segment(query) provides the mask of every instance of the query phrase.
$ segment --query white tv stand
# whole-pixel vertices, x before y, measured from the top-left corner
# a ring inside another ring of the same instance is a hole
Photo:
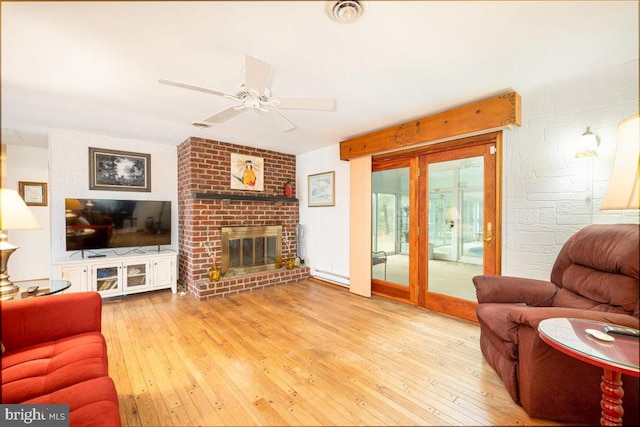
[[[71,261],[63,261],[54,263],[54,279],[62,279],[70,281],[72,285],[68,292],[97,291],[104,297],[109,297],[170,288],[175,295],[177,291],[177,254],[169,252],[164,253],[155,251],[142,254],[88,258]]]

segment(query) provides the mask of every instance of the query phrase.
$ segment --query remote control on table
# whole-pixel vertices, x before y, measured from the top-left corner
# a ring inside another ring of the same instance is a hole
[[[32,293],[36,292],[39,288],[39,286],[35,285],[37,286],[32,286],[27,289],[27,293]]]
[[[640,337],[640,330],[628,327],[616,326],[609,325],[604,327],[605,332],[615,334],[626,335],[636,337]]]

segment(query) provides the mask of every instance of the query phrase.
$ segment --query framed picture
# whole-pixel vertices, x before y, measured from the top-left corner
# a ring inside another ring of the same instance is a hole
[[[231,166],[230,189],[235,190],[264,191],[264,159],[259,157],[231,153],[230,161]]]
[[[321,173],[308,176],[308,207],[335,206],[335,171]]]
[[[90,177],[89,190],[95,190],[126,191],[151,192],[150,155],[130,152],[111,150],[89,147],[89,167]]]
[[[48,199],[47,184],[40,182],[27,182],[19,181],[19,194],[22,198],[27,206],[48,206]]]

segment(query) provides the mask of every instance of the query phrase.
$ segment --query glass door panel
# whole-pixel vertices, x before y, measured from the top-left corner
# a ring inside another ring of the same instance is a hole
[[[374,171],[372,175],[372,279],[390,283],[405,288],[406,293],[409,286],[409,237],[410,233],[409,220],[410,207],[409,186],[409,167],[400,167],[398,168]]]
[[[471,280],[473,276],[483,274],[483,211],[484,189],[483,191],[484,161],[483,156],[428,163],[428,252],[428,291],[467,300],[476,301],[475,289]]]
[[[125,265],[125,272],[126,276],[125,285],[125,290],[130,291],[141,290],[148,287],[150,282],[149,277],[150,264],[147,262],[141,262],[143,263],[129,264]]]
[[[91,270],[92,280],[92,288],[99,292],[104,296],[114,295],[122,292],[122,286],[121,263],[107,263],[103,264],[98,264],[93,266]]]

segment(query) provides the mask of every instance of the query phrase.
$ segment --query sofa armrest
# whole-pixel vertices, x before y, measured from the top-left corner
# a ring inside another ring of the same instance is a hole
[[[36,297],[27,299],[6,301],[1,304],[1,339],[7,351],[26,347],[66,337],[89,332],[101,332],[102,297],[96,292],[75,293]]]
[[[472,279],[476,289],[478,303],[523,303],[528,305],[541,306],[550,306],[558,289],[556,285],[551,282],[533,279],[507,276],[487,275],[476,276]]]

